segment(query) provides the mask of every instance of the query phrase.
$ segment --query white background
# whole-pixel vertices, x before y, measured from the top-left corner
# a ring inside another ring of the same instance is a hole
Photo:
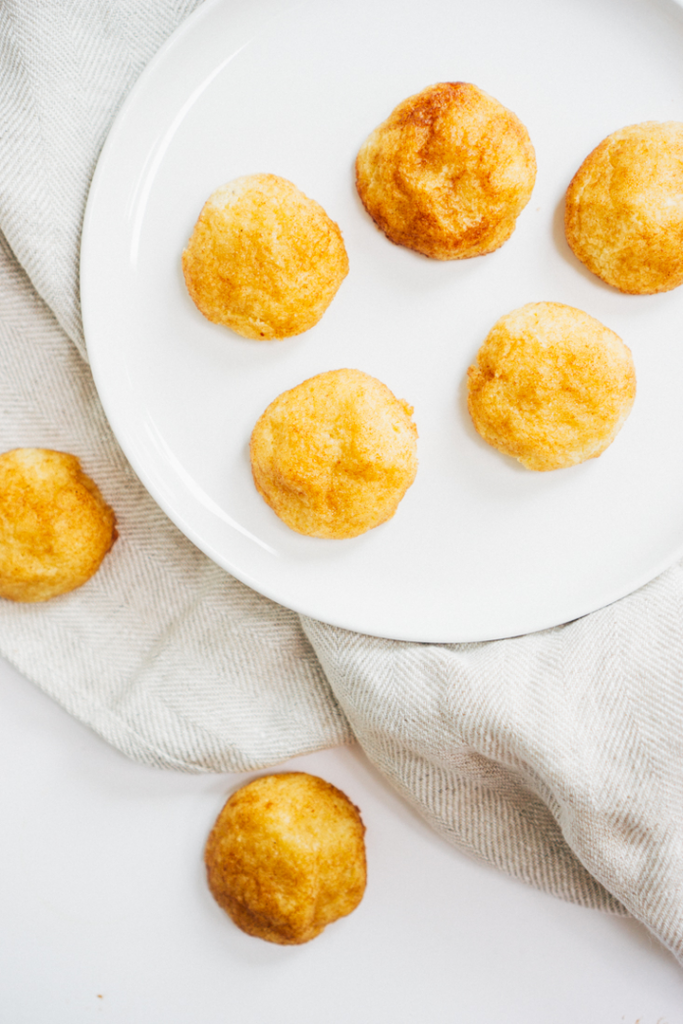
[[[84,1024],[100,1020],[125,1024],[346,1024],[351,1021],[372,1024],[453,1024],[683,1024],[683,971],[640,924],[563,903],[463,857],[429,830],[377,775],[356,748],[338,749],[303,758],[288,765],[319,774],[344,790],[360,808],[367,826],[369,885],[361,907],[304,948],[281,948],[242,935],[213,902],[206,888],[201,858],[205,838],[228,793],[244,779],[228,775],[189,776],[154,770],[125,760],[0,660],[0,1024]],[[613,52],[590,33],[582,49],[558,45],[558,54],[572,66],[571,88],[586,93],[585,80],[602,67],[610,117],[589,105],[575,111],[575,122],[557,119],[539,94],[537,138],[546,139],[545,166],[564,159],[564,146],[573,150],[562,173],[540,189],[525,219],[541,218],[548,247],[557,206],[570,165],[607,131],[621,125],[620,105],[629,99],[634,120],[647,117],[643,82],[653,82],[660,50],[662,80],[672,84],[660,116],[680,116],[678,29],[663,33],[664,6],[656,16],[647,4],[606,2],[596,6],[576,0],[576,16],[604,18]],[[576,305],[612,304],[610,323],[619,319],[621,302],[554,251],[552,267],[576,289]],[[526,42],[507,71],[494,60],[483,86],[499,84],[506,100],[505,73],[524,83],[534,42],[526,21],[519,36]],[[638,339],[639,370],[644,384],[662,338]],[[452,39],[470,76],[476,79],[478,57],[463,30]],[[389,253],[397,272],[413,258],[388,248],[378,234],[367,231],[367,245]],[[406,94],[386,73],[398,74],[386,59],[378,75],[389,100]],[[618,88],[605,69],[629,63],[629,74]],[[566,130],[578,124],[587,137],[577,146]],[[513,248],[507,248],[486,267],[512,259]],[[488,450],[468,449],[498,467]],[[529,111],[534,114],[535,88],[529,87]],[[341,293],[335,307],[343,316],[346,300]],[[660,404],[679,416],[681,404]],[[194,179],[202,197],[209,183]],[[568,298],[554,293],[522,298]],[[643,58],[630,62],[629,46]],[[587,60],[601,48],[601,63]],[[680,295],[661,301],[673,308]],[[648,48],[654,36],[661,50]]]
[[[214,903],[206,888],[202,863],[203,843],[228,793],[249,777],[232,775],[189,776],[145,767],[126,760],[0,660],[0,1023],[5,1024],[320,1024],[650,1024],[683,1024],[683,970],[640,924],[564,903],[464,857],[435,835],[395,794],[355,748],[341,748],[298,759],[287,766],[317,773],[343,789],[361,809],[366,824],[369,879],[366,895],[358,910],[303,947],[278,947],[242,934]]]

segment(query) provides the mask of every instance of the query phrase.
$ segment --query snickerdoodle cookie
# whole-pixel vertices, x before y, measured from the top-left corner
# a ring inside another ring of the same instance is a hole
[[[227,326],[242,336],[255,339],[280,339],[300,334],[316,324],[330,304],[348,271],[348,258],[340,230],[319,204],[305,195],[288,180],[271,174],[256,174],[235,179],[214,191],[205,204],[182,257],[183,272],[190,296],[207,320]]]
[[[70,454],[44,449],[24,448],[12,450],[0,455],[0,597],[20,602],[40,602],[71,591],[85,583],[97,570],[116,539],[115,516],[93,481],[82,471],[78,458]]]
[[[359,195],[370,216],[391,241],[439,260],[461,259],[489,253],[501,246],[512,234],[517,218],[529,199],[535,182],[536,168],[535,154],[527,130],[517,116],[473,84],[460,82],[436,84],[403,101],[370,135],[361,148],[356,161],[356,179]]]
[[[567,467],[598,456],[611,444],[627,417],[635,398],[636,382],[631,352],[617,335],[583,311],[553,302],[530,303],[502,317],[490,331],[468,373],[468,407],[477,431],[490,445],[519,460],[526,468],[543,471]]]
[[[275,512],[292,530],[311,536],[337,539],[355,537],[390,519],[416,476],[417,466],[417,430],[411,418],[413,409],[405,402],[396,398],[382,382],[356,369],[340,369],[315,376],[279,396],[268,406],[253,430],[250,447],[253,478],[258,491]]]
[[[240,929],[263,940],[285,945],[306,943],[320,934],[328,924],[351,913],[362,900],[366,884],[365,829],[358,810],[340,790],[316,776],[295,772],[261,776],[231,795],[220,814],[209,837],[205,851],[208,883],[213,896]]]
[[[683,122],[646,122],[623,128],[608,136],[584,161],[571,182],[566,195],[565,231],[568,242],[575,254],[594,274],[623,292],[644,294],[668,291],[683,283]]]

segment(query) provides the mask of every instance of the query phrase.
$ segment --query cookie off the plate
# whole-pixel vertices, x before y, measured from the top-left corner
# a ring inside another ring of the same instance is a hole
[[[362,900],[366,884],[365,829],[358,810],[344,793],[321,778],[301,772],[270,774],[254,780],[234,793],[221,810],[204,849],[208,883],[212,895],[240,929],[253,936],[281,945],[304,944],[319,935],[327,925],[352,912]]]

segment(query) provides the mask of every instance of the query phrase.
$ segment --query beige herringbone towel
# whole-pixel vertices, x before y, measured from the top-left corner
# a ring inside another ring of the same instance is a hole
[[[86,365],[78,302],[77,266],[80,229],[87,191],[98,153],[119,104],[156,48],[196,5],[196,0],[31,0],[4,0],[0,6],[0,102],[3,136],[0,152],[0,226],[8,243],[0,249],[0,449],[36,445],[76,452],[117,512],[121,538],[95,578],[72,594],[38,607],[0,602],[0,651],[66,708],[131,757],[156,765],[194,771],[246,770],[272,765],[296,754],[358,739],[371,759],[444,836],[462,849],[561,897],[640,918],[683,961],[683,570],[677,566],[628,599],[569,625],[514,640],[468,645],[421,645],[371,639],[300,618],[255,594],[210,563],[166,520],[130,471],[105,421]]]

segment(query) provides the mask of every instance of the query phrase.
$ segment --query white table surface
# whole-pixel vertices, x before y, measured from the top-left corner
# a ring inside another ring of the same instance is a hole
[[[284,766],[317,773],[342,788],[361,809],[367,828],[369,887],[359,910],[304,947],[278,947],[241,934],[211,899],[204,881],[202,854],[205,838],[229,791],[248,777],[233,775],[183,775],[131,763],[72,718],[0,658],[0,1023],[5,1024],[224,1024],[385,1024],[461,1024],[683,1024],[683,971],[641,925],[561,902],[466,858],[438,838],[397,796],[355,748],[340,748],[297,759]]]

